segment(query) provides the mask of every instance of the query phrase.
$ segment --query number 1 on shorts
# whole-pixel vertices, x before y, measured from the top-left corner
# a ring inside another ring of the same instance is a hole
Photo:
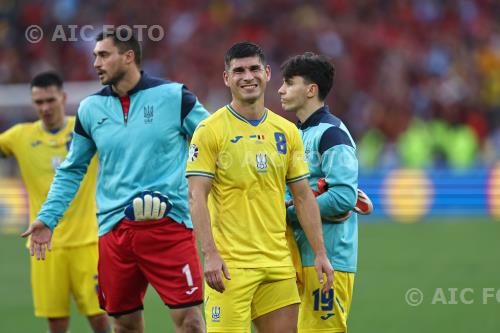
[[[187,283],[189,287],[192,287],[193,285],[193,281],[191,272],[189,264],[187,264],[183,267],[182,271],[186,276]]]

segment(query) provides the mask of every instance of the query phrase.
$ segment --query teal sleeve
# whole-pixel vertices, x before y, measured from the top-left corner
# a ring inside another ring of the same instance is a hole
[[[318,204],[320,209],[321,216],[332,216],[344,213],[353,209],[355,206],[357,198],[358,176],[358,162],[356,157],[354,148],[346,145],[337,145],[330,148],[323,153],[321,165],[322,172],[329,187],[327,192],[323,193],[317,197]]]
[[[337,145],[330,148],[323,153],[321,160],[321,169],[325,179],[329,187],[328,191],[323,193],[317,197],[317,200],[321,216],[333,216],[344,213],[353,209],[356,203],[357,198],[358,174],[358,162],[355,153],[355,149],[346,145]],[[295,205],[287,208],[287,214],[290,221],[294,222],[298,220],[296,213]]]
[[[192,136],[199,123],[205,119],[209,116],[208,112],[197,99],[194,104],[190,110],[182,120],[182,129],[184,133],[190,137]]]

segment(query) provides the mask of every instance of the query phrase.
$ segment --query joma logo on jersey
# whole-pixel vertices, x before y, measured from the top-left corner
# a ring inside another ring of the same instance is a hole
[[[320,317],[322,320],[327,320],[335,315],[333,313],[329,313]]]
[[[153,119],[154,112],[153,111],[153,106],[149,105],[144,107],[144,122],[145,124],[149,124],[152,123]]]
[[[31,143],[32,148],[33,147],[36,147],[40,145],[41,143],[42,145],[42,141],[41,140],[37,140]]]
[[[261,172],[267,172],[267,155],[265,154],[259,153],[257,154],[256,155],[256,165],[258,170],[256,171]]]
[[[236,143],[241,139],[244,137],[239,135],[237,136],[233,139],[229,140],[233,143]]]
[[[221,311],[219,306],[213,306],[212,309],[212,322],[220,322]]]

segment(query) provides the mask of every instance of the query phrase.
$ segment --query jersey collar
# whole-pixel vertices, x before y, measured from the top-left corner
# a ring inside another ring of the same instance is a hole
[[[255,127],[263,123],[267,118],[268,113],[268,109],[266,108],[264,113],[260,120],[255,124],[254,125],[253,121],[249,120],[240,114],[229,104],[225,106],[226,107],[232,115],[236,117],[238,119],[250,125]]]
[[[299,129],[303,130],[309,127],[317,126],[321,121],[321,120],[325,115],[330,114],[329,108],[325,105],[317,110],[308,117],[304,122],[298,121],[297,126]]]
[[[66,128],[67,124],[67,118],[65,115],[64,118],[63,125],[59,128],[52,130],[48,130],[43,123],[42,119],[41,121],[40,119],[40,125],[43,131],[47,133],[52,135],[56,135],[58,133],[62,130]]]
[[[134,88],[133,88],[127,92],[127,96],[130,96],[142,90],[146,89],[150,87],[149,80],[150,82],[150,78],[144,71],[140,70],[141,75],[140,79]],[[104,95],[108,95],[116,97],[120,97],[119,95],[114,92],[110,84],[103,89],[103,91]]]

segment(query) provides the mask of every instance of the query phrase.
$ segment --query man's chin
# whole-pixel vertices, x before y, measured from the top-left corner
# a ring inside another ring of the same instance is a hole
[[[249,95],[244,95],[243,94],[242,99],[245,103],[252,104],[254,103],[260,98],[261,94],[247,94]]]

